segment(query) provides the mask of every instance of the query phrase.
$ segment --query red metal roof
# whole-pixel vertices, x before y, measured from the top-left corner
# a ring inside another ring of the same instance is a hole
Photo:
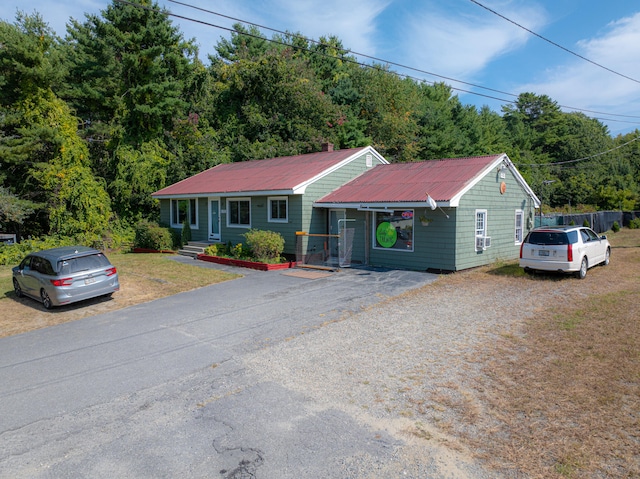
[[[376,166],[333,192],[319,199],[316,203],[403,203],[425,201],[428,193],[435,201],[445,202],[450,201],[494,162],[504,155],[497,155],[425,161],[426,162],[402,163]]]
[[[205,171],[155,192],[152,196],[179,195],[191,195],[233,193],[265,191],[277,191],[290,190],[310,180],[367,148],[348,149],[291,156],[218,165]]]

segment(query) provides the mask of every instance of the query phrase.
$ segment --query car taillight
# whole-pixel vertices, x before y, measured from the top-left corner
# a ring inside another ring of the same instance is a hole
[[[572,244],[568,244],[567,247],[567,261],[571,262],[572,260],[573,262],[573,257]]]
[[[107,276],[111,276],[117,273],[116,267],[111,267],[106,270],[106,274]]]
[[[525,242],[521,243],[520,250],[520,259],[522,259],[523,255],[523,249],[524,243]]]
[[[51,284],[56,287],[69,286],[73,283],[73,278],[65,278],[61,279],[54,279],[50,280]]]

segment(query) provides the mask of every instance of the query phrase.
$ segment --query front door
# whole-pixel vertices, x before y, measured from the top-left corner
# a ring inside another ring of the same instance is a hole
[[[220,199],[210,199],[209,204],[209,241],[221,241],[220,226]]]

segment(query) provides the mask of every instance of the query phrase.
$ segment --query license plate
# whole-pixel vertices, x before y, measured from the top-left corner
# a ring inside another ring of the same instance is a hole
[[[94,278],[88,278],[84,280],[85,285],[87,285],[92,284],[96,282],[96,279]]]
[[[539,250],[539,256],[549,256],[549,251],[547,250]]]

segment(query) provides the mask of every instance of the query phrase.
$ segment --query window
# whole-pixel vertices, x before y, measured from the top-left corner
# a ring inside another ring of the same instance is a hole
[[[475,215],[475,249],[478,251],[486,249],[490,243],[490,239],[487,241],[487,210],[476,210]]]
[[[288,201],[287,197],[271,197],[268,199],[269,209],[269,213],[268,222],[288,222]]]
[[[515,244],[520,245],[523,241],[523,224],[524,212],[521,210],[516,210],[515,215]]]
[[[227,224],[231,227],[250,227],[251,223],[251,213],[250,215],[251,206],[250,199],[227,199]]]
[[[413,251],[413,234],[414,214],[413,210],[396,210],[387,212],[375,212],[374,220],[373,224],[374,248],[379,249],[388,249],[406,251]]]
[[[185,220],[188,218],[190,226],[197,228],[198,224],[197,219],[197,199],[171,199],[171,225],[174,227],[181,227]]]

